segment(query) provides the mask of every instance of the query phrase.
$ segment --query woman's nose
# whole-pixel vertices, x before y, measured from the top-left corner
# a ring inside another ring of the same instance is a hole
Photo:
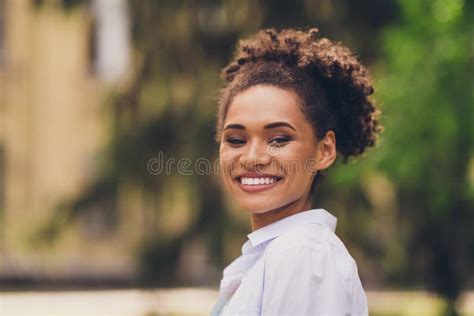
[[[247,149],[242,155],[240,160],[243,166],[248,170],[254,169],[258,166],[264,166],[270,163],[271,157],[268,152],[266,144],[261,142],[254,141],[248,144]]]

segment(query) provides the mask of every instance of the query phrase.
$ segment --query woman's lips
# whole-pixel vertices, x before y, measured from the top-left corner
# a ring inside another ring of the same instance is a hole
[[[273,177],[254,177],[250,178],[244,177],[240,177],[234,178],[240,188],[241,189],[246,192],[257,192],[270,189],[277,185],[282,179],[281,177],[271,176]],[[252,184],[257,183],[259,184]]]

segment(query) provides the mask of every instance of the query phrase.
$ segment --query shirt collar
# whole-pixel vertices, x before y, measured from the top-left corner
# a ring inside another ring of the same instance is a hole
[[[336,217],[324,209],[320,208],[321,209],[313,209],[296,213],[260,228],[247,235],[253,249],[264,242],[279,236],[286,231],[296,226],[298,226],[304,223],[316,223],[327,227],[333,232],[335,232],[337,221]]]

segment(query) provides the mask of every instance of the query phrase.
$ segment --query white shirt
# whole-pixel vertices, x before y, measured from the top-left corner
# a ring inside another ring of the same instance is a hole
[[[242,255],[224,269],[218,299],[210,315],[321,315],[328,316],[349,315],[353,316],[368,315],[367,299],[359,277],[356,263],[342,242],[335,234],[337,218],[323,209],[313,209],[291,215],[254,231],[248,235],[248,239],[242,247]]]

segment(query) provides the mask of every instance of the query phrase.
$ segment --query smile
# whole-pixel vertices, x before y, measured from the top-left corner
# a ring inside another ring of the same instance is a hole
[[[282,180],[282,177],[274,176],[268,176],[250,177],[242,176],[235,179],[241,189],[246,192],[254,192],[266,190],[271,188],[275,186],[278,182]]]
[[[276,181],[278,181],[276,177],[272,178],[267,177],[263,178],[256,178],[242,177],[241,179],[240,177],[240,182],[245,185],[253,185],[270,184]]]

